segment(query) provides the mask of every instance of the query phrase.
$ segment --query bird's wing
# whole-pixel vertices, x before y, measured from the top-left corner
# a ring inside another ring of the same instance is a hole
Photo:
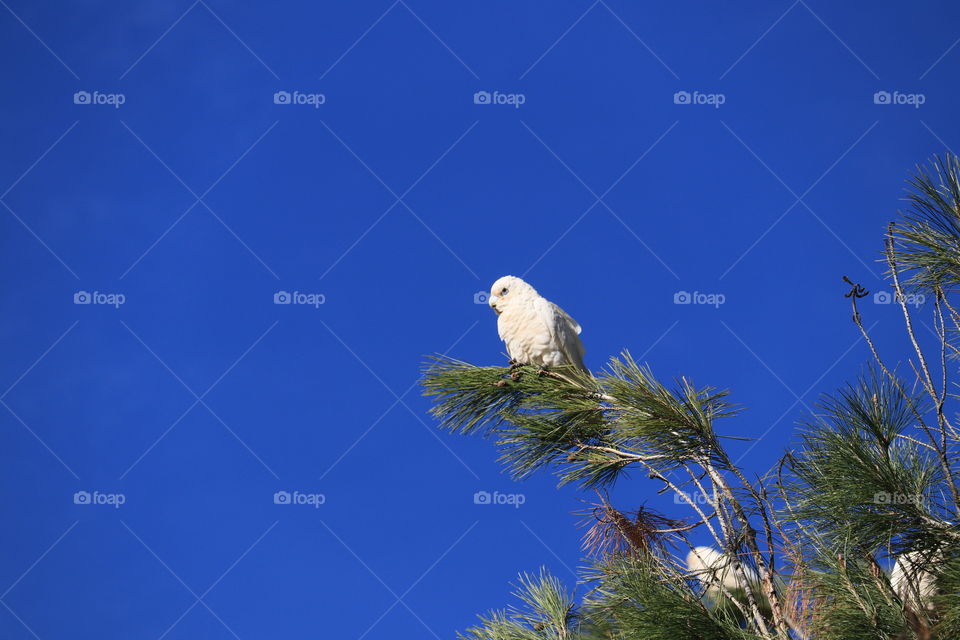
[[[568,362],[582,369],[586,369],[583,360],[585,349],[579,337],[581,326],[557,305],[541,297],[537,306],[538,314],[548,328],[555,343],[563,353]]]
[[[572,329],[578,336],[581,332],[581,327],[575,320],[559,307],[552,303],[550,303],[554,310]]]
[[[579,337],[581,330],[581,326],[559,307],[551,303],[559,319],[559,324],[560,330],[558,333],[563,350],[570,363],[581,369],[586,370],[583,360],[585,353],[585,349],[582,342]]]

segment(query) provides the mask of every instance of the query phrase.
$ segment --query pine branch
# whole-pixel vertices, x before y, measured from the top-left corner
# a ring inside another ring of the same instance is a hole
[[[798,444],[768,474],[751,480],[728,456],[716,420],[737,414],[724,392],[681,378],[669,387],[624,351],[595,376],[567,366],[544,370],[529,366],[481,367],[444,357],[435,358],[424,368],[424,393],[434,399],[433,414],[448,431],[494,438],[506,468],[518,479],[548,468],[563,482],[603,490],[637,469],[692,508],[690,521],[673,520],[647,510],[627,511],[614,506],[604,492],[590,513],[592,526],[583,542],[597,563],[583,578],[591,588],[578,607],[560,583],[546,574],[521,577],[518,606],[489,614],[463,638],[478,640],[627,640],[632,639],[845,640],[852,638],[951,640],[960,636],[960,497],[957,487],[959,433],[948,413],[948,402],[960,397],[952,388],[947,353],[960,355],[960,313],[948,297],[960,287],[960,161],[950,156],[935,161],[933,172],[917,171],[903,223],[889,228],[883,251],[913,356],[908,361],[916,380],[903,380],[881,359],[878,346],[863,324],[857,302],[870,293],[847,278],[853,318],[875,361],[854,382],[821,399],[813,415],[802,418]],[[937,351],[924,352],[914,330],[917,312],[908,309],[908,296],[923,291],[933,294],[932,322]],[[717,548],[700,554],[688,534],[701,527],[711,535]],[[691,548],[689,571],[673,553],[674,545]],[[687,487],[708,498],[708,509],[686,493]],[[896,567],[892,576],[882,567],[889,563]]]

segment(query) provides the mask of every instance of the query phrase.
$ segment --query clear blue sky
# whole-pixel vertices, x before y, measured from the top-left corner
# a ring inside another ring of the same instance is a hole
[[[665,379],[680,375],[730,390],[745,412],[717,428],[732,435],[764,437],[743,459],[748,470],[762,472],[782,453],[805,406],[855,373],[868,356],[849,319],[842,274],[878,290],[882,225],[894,217],[908,169],[960,140],[957,124],[960,8],[951,2],[855,2],[633,3],[624,1],[248,3],[226,1],[45,4],[3,0],[0,10],[0,146],[0,256],[4,285],[0,291],[0,420],[3,529],[0,538],[0,638],[450,638],[479,612],[506,604],[516,572],[545,565],[568,581],[581,561],[575,515],[584,496],[544,475],[517,485],[502,473],[490,442],[438,433],[415,384],[424,355],[440,351],[481,365],[503,363],[493,312],[472,298],[502,274],[522,275],[581,322],[590,367],[627,347]],[[616,504],[687,514],[639,473],[615,490]],[[866,302],[864,316],[892,361],[904,357],[895,308]],[[524,494],[523,506],[474,505],[477,491]],[[673,304],[678,291],[723,294],[722,306]],[[322,294],[323,305],[273,304],[277,291]],[[277,491],[324,496],[323,505],[273,503]],[[81,491],[122,505],[73,503]],[[73,303],[80,291],[101,294],[89,304]]]

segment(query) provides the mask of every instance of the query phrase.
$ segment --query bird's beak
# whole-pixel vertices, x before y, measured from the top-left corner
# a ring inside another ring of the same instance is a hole
[[[488,301],[489,306],[492,308],[499,314],[499,310],[497,309],[496,304],[499,300],[498,296],[494,295],[490,295]]]

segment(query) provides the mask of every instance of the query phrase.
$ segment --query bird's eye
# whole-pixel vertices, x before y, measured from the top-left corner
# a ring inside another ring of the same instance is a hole
[[[508,288],[504,287],[501,291],[499,295],[504,296],[508,294]]]

